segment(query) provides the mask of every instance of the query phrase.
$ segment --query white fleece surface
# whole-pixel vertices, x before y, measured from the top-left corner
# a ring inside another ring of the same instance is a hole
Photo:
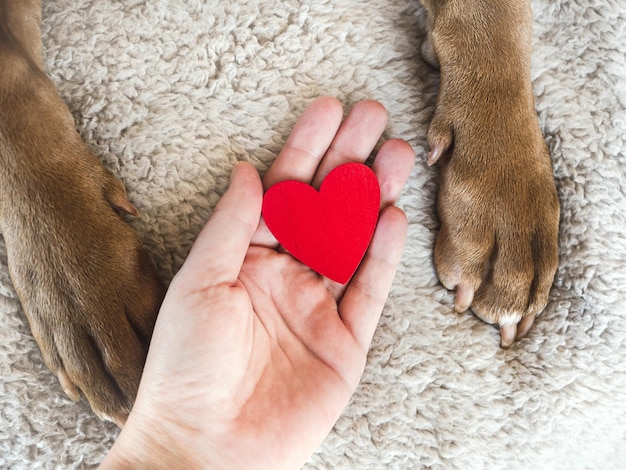
[[[438,283],[430,256],[438,226],[435,210],[437,170],[426,167],[426,131],[436,97],[438,74],[423,62],[419,50],[425,32],[422,7],[412,0],[134,0],[130,1],[58,0],[44,2],[44,43],[46,68],[74,114],[81,135],[107,167],[123,181],[143,217],[132,223],[168,281],[182,263],[194,239],[227,184],[230,170],[236,160],[249,160],[262,172],[272,161],[304,107],[319,95],[335,95],[348,107],[365,97],[380,100],[391,113],[387,136],[408,139],[418,155],[415,170],[399,202],[410,222],[408,245],[373,343],[361,385],[331,433],[306,466],[312,469],[533,469],[626,469],[626,3],[622,0],[534,0],[535,42],[532,73],[539,117],[553,156],[562,212],[560,235],[560,264],[547,308],[528,337],[507,352],[498,348],[498,331],[469,314],[453,313],[453,296]],[[71,403],[43,363],[8,277],[4,244],[0,241],[0,468],[23,469],[92,468],[100,462],[118,435],[116,427],[96,419],[85,402]]]

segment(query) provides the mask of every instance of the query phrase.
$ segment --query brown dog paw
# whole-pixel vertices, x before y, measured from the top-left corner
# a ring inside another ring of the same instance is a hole
[[[45,75],[15,54],[2,58],[18,65],[11,70],[24,75],[0,90],[0,158],[0,227],[6,243],[10,275],[46,364],[57,376],[64,389],[72,399],[77,400],[82,392],[98,415],[123,425],[136,395],[155,320],[165,289],[152,263],[135,234],[121,217],[120,213],[138,214],[128,200],[123,186],[105,170],[83,143],[74,128],[72,116]]]
[[[94,168],[94,173],[103,175],[106,182],[98,189],[99,181],[75,181],[84,175],[65,175],[64,188],[48,188],[45,193],[37,191],[32,195],[47,201],[47,209],[30,206],[5,218],[4,228],[11,276],[45,363],[57,376],[65,392],[74,400],[78,400],[82,392],[98,415],[122,425],[131,409],[139,384],[157,312],[164,294],[164,288],[151,261],[134,233],[115,211],[131,212],[135,209],[126,199],[121,185],[100,168]],[[78,188],[85,183],[89,188]]]
[[[5,219],[4,227],[11,276],[45,363],[57,376],[65,392],[74,400],[79,400],[81,390],[98,416],[123,424],[131,408],[136,395],[157,313],[164,293],[164,288],[151,261],[134,233],[115,211],[133,212],[134,207],[126,200],[121,184],[101,171],[107,181],[97,192],[97,181],[86,183],[96,191],[79,190],[79,199],[74,199],[71,191],[48,189],[45,195],[36,191],[36,196],[47,200],[47,210],[31,206]],[[63,182],[76,191],[81,182],[71,180],[82,175],[73,175]]]
[[[435,246],[434,259],[438,276],[447,289],[456,289],[455,309],[463,311],[470,307],[483,320],[501,326],[502,346],[508,346],[527,333],[537,315],[545,308],[557,265],[557,249],[559,206],[549,154],[538,124],[530,79],[530,58],[532,39],[532,16],[529,2],[473,2],[424,0],[428,15],[428,37],[441,71],[440,87],[437,105],[428,136],[431,149],[428,163],[442,162],[438,207],[441,225]]]
[[[532,95],[526,97],[526,105],[518,106],[505,95],[481,99],[480,94],[467,90],[475,99],[449,100],[446,91],[442,89],[438,106],[429,131],[430,152],[429,165],[438,160],[442,162],[438,207],[441,225],[435,244],[434,259],[438,277],[447,289],[456,290],[455,309],[460,312],[470,307],[479,318],[501,326],[502,346],[506,347],[529,331],[536,316],[544,309],[557,266],[557,246],[559,207],[549,154],[540,131],[534,110]]]

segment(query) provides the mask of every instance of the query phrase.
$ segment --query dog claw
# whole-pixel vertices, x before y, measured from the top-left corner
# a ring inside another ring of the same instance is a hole
[[[101,420],[106,421],[112,422],[117,425],[121,430],[126,423],[128,417],[126,414],[118,413],[114,415],[104,414],[106,413],[100,413],[96,412],[96,414]]]
[[[517,331],[516,340],[518,340],[526,336],[529,331],[534,323],[535,315],[528,315],[521,320],[517,327]]]
[[[128,199],[126,191],[122,183],[107,172],[105,172],[105,196],[111,206],[119,212],[130,215],[134,217],[139,217],[140,215],[138,210]]]
[[[71,380],[65,371],[66,370],[62,370],[57,371],[57,377],[64,391],[67,395],[72,401],[77,402],[80,400],[80,392],[76,386]]]
[[[437,142],[433,147],[430,152],[428,157],[427,164],[429,167],[435,164],[447,150],[447,145],[443,142]]]
[[[124,197],[111,202],[117,210],[125,214],[138,218],[140,214],[137,208]]]
[[[139,212],[135,206],[130,202],[126,196],[126,192],[122,190],[122,192],[117,193],[109,194],[107,198],[112,207],[121,212],[125,214],[131,215],[134,217],[139,217]]]
[[[453,142],[453,133],[452,128],[445,119],[441,117],[440,111],[436,111],[428,133],[428,141],[430,146],[430,150],[427,162],[428,166],[431,166],[437,162],[443,156],[447,154],[451,147]]]
[[[500,330],[501,336],[501,348],[509,348],[515,340],[517,331],[517,326],[514,324],[508,325],[501,326]]]
[[[429,33],[421,46],[421,54],[423,59],[427,64],[436,69],[440,68],[439,62],[433,47],[431,38]]]
[[[121,414],[117,414],[114,416],[108,418],[113,422],[121,429],[123,428],[126,423],[128,416],[126,415]]]
[[[456,289],[455,304],[454,308],[457,313],[462,313],[466,311],[470,306],[473,302],[474,292],[473,288],[465,285],[459,284]]]

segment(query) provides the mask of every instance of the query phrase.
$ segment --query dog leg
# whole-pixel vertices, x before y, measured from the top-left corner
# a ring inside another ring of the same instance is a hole
[[[501,326],[502,346],[508,346],[516,339],[525,335],[538,314],[544,309],[557,266],[557,246],[559,210],[550,157],[538,124],[530,79],[530,62],[532,35],[532,17],[529,0],[424,0],[429,16],[429,38],[441,72],[440,92],[428,136],[431,148],[429,164],[440,161],[442,173],[438,204],[441,228],[436,241],[434,259],[438,275],[445,288],[456,290],[455,309],[462,311],[470,307],[483,320]]]
[[[164,287],[137,237],[120,216],[120,212],[137,215],[137,211],[128,201],[122,184],[103,168],[97,159],[86,147],[75,130],[72,116],[43,71],[39,20],[41,16],[40,2],[31,0],[0,0],[0,227],[6,243],[10,275],[46,364],[57,376],[67,394],[77,401],[81,390],[97,414],[122,424],[129,412],[137,391],[156,315],[164,293]]]

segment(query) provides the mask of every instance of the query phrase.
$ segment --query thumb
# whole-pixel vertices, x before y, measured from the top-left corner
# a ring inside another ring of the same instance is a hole
[[[240,162],[234,166],[229,187],[216,206],[209,220],[201,231],[177,277],[182,276],[190,289],[200,289],[224,283],[234,284],[237,279],[252,237],[259,223],[261,211],[263,188],[259,174],[250,163]]]

